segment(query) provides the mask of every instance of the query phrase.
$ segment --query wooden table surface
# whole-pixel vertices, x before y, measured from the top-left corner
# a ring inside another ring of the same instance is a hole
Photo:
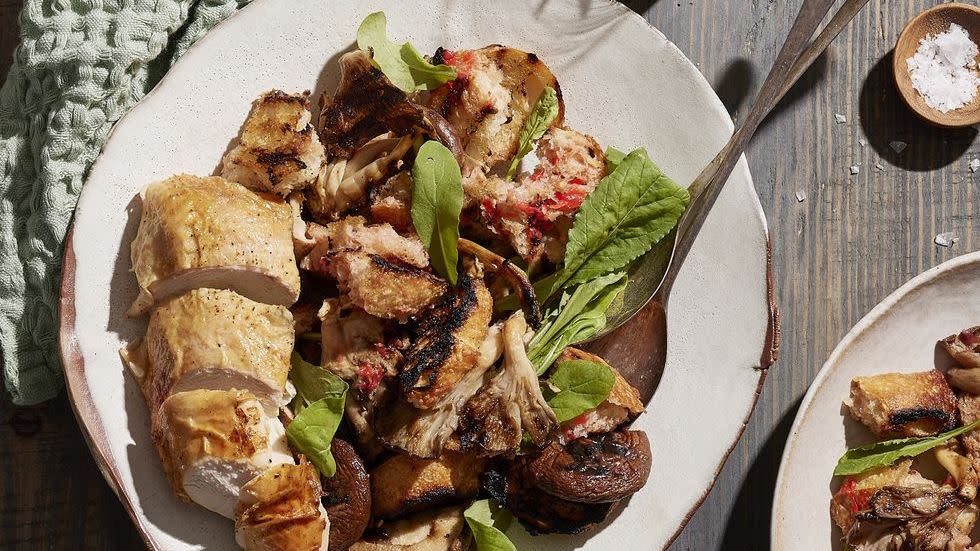
[[[768,548],[771,501],[781,452],[800,399],[825,358],[848,329],[885,296],[914,275],[954,256],[980,249],[980,174],[971,174],[968,164],[979,152],[976,130],[942,131],[923,125],[900,103],[890,78],[891,50],[905,22],[916,12],[938,2],[934,0],[873,0],[762,129],[747,153],[771,230],[778,301],[782,314],[782,357],[773,368],[748,428],[706,501],[671,550],[747,549],[762,550]],[[66,549],[128,550],[141,548],[139,537],[91,460],[65,397],[33,408],[13,408],[4,392],[0,396],[0,550]],[[798,0],[630,0],[626,3],[660,29],[697,64],[736,118],[747,109],[802,1]],[[15,42],[19,0],[0,0],[0,67],[4,74]],[[949,231],[960,239],[951,249],[934,245],[936,234]],[[887,145],[896,139],[909,145],[899,154]],[[835,114],[845,115],[847,123],[835,122]]]

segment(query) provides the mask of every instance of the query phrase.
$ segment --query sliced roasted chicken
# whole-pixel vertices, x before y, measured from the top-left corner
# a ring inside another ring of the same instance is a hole
[[[417,237],[405,237],[400,235],[388,224],[367,225],[362,217],[351,216],[323,227],[312,223],[307,233],[317,240],[317,244],[308,256],[300,263],[305,270],[329,274],[336,278],[342,291],[347,294],[352,303],[372,315],[383,318],[405,320],[434,302],[447,288],[446,282],[426,269],[429,263],[424,247]]]
[[[314,130],[309,109],[308,93],[300,94],[290,94],[277,90],[272,90],[261,95],[256,101],[250,114],[243,125],[238,144],[226,154],[222,161],[221,176],[231,181],[239,183],[253,190],[274,193],[284,197],[295,191],[303,189],[317,178],[324,160],[324,148]]]
[[[565,128],[552,128],[538,143],[535,152],[539,162],[533,171],[521,173],[513,182],[495,176],[468,179],[466,189],[468,198],[478,204],[482,215],[481,223],[487,225],[498,235],[507,240],[514,249],[530,266],[545,258],[558,264],[563,258],[569,230],[573,219],[584,201],[606,174],[605,156],[596,141],[589,136]]]
[[[259,302],[288,306],[298,299],[300,283],[293,250],[291,209],[282,200],[271,195],[255,193],[242,186],[219,177],[204,178],[187,175],[179,175],[149,185],[143,193],[142,216],[137,234],[131,245],[132,264],[141,293],[129,310],[130,316],[145,313],[153,303],[195,288],[205,287],[230,289]]]
[[[319,475],[313,465],[303,461],[298,465],[279,465],[267,470],[244,485],[241,490],[241,496],[235,508],[235,527],[236,541],[247,551],[328,551],[330,521],[320,501],[321,489]]]
[[[135,374],[140,377],[151,415],[170,394],[196,389],[219,390],[243,389],[252,393],[268,406],[275,407],[283,402],[283,391],[290,367],[290,357],[294,343],[293,315],[284,307],[258,303],[231,291],[214,289],[195,289],[165,302],[153,310],[141,345],[143,362],[131,359]]]
[[[470,454],[447,452],[436,459],[425,459],[403,454],[395,455],[379,465],[371,472],[372,510],[375,518],[384,519],[403,516],[421,510],[461,501],[476,496],[480,488],[479,476],[485,469],[485,460]]]
[[[407,401],[419,409],[430,409],[440,402],[469,371],[476,368],[480,355],[480,347],[488,332],[493,310],[493,301],[483,281],[466,275],[461,275],[457,286],[448,290],[420,322],[418,336],[406,353],[399,377],[400,387]]]
[[[595,408],[585,411],[581,415],[562,424],[563,435],[567,441],[592,434],[611,432],[634,419],[645,410],[638,391],[613,367],[600,357],[572,347],[567,347],[555,362],[582,360],[603,364],[610,368],[615,377],[614,385],[605,401]]]
[[[433,458],[437,457],[452,444],[458,444],[453,435],[459,424],[459,415],[465,404],[483,385],[485,373],[495,364],[503,353],[502,324],[498,323],[491,327],[480,346],[479,357],[476,363],[434,407],[422,411],[403,400],[397,400],[376,419],[374,426],[380,438],[388,445],[418,457]]]
[[[465,530],[466,524],[461,507],[451,507],[443,509],[428,511],[409,518],[385,524],[381,531],[349,547],[350,551],[466,551],[469,542]]]
[[[461,415],[459,432],[462,449],[489,455],[497,455],[512,452],[520,447],[524,432],[528,435],[530,442],[537,446],[545,445],[553,430],[557,428],[557,421],[554,413],[543,396],[536,372],[527,355],[525,341],[527,326],[522,313],[518,311],[505,321],[503,329],[504,357],[504,367],[466,404]]]
[[[434,56],[434,62],[454,66],[458,76],[431,93],[429,105],[449,121],[459,137],[465,157],[462,167],[465,177],[474,172],[487,172],[504,163],[508,163],[517,152],[519,135],[539,97],[546,87],[552,87],[558,94],[560,109],[553,126],[561,126],[564,109],[558,82],[545,64],[534,54],[498,45],[493,45],[478,49],[454,52],[440,48]]]
[[[916,373],[891,373],[854,378],[851,383],[850,401],[846,405],[850,414],[880,437],[918,436],[930,435],[953,429],[958,423],[957,415],[956,398],[949,386],[944,375],[938,370]]]
[[[241,487],[273,465],[294,463],[286,443],[284,428],[274,414],[270,415],[255,396],[245,390],[195,390],[171,395],[153,417],[152,435],[168,478],[178,496],[232,519]]]

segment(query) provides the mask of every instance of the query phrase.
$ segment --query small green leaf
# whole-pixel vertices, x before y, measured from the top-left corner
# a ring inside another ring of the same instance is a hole
[[[606,326],[607,319],[605,313],[613,302],[624,290],[627,284],[627,277],[625,273],[617,273],[600,277],[576,287],[572,293],[564,293],[556,306],[551,308],[546,312],[542,325],[535,333],[528,346],[528,356],[539,375],[544,373],[565,348],[593,337]]]
[[[600,363],[583,360],[572,360],[558,363],[547,383],[557,389],[557,394],[548,401],[560,423],[577,417],[586,411],[594,408],[606,400],[615,383],[615,376],[609,367]]]
[[[513,180],[520,162],[533,148],[534,143],[541,138],[551,125],[559,113],[559,104],[556,92],[552,87],[546,87],[542,92],[527,119],[519,135],[519,146],[506,175],[506,180]]]
[[[411,213],[413,224],[423,244],[428,251],[433,269],[455,285],[457,280],[459,221],[463,200],[460,168],[451,151],[439,142],[430,140],[423,144],[416,157],[412,171],[413,183]]]
[[[605,151],[607,173],[613,173],[626,157],[627,154],[615,148],[610,146]]]
[[[289,377],[296,388],[297,394],[292,404],[294,419],[286,428],[286,436],[293,449],[307,456],[310,460],[324,476],[332,477],[336,469],[334,459],[330,450],[331,441],[344,416],[344,407],[348,384],[341,379],[320,366],[306,362],[298,353],[293,352]]]
[[[568,235],[564,264],[553,290],[592,280],[597,277],[624,269],[634,260],[647,252],[675,226],[686,208],[690,198],[686,189],[680,187],[665,175],[652,163],[643,149],[637,149],[627,155],[611,174],[602,179],[594,191],[586,198],[577,214]]]
[[[474,537],[477,551],[516,551],[516,548],[504,533],[510,521],[509,512],[487,499],[473,502],[464,512],[464,517]]]
[[[980,427],[980,419],[967,425],[935,436],[897,439],[886,441],[848,450],[839,460],[834,472],[835,476],[859,474],[868,470],[892,465],[899,459],[906,457],[914,457],[941,445],[958,436]]]
[[[370,49],[373,53],[373,63],[396,86],[406,92],[413,92],[417,90],[432,90],[457,77],[454,68],[444,65],[434,66],[424,59],[411,44],[407,42],[399,46],[388,39],[386,32],[387,19],[384,13],[380,11],[369,14],[362,22],[357,31],[357,45],[362,50]]]

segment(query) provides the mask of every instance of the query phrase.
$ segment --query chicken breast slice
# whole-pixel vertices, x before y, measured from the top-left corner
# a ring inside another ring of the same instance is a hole
[[[165,302],[153,310],[142,345],[141,358],[142,384],[150,411],[155,412],[170,394],[197,389],[218,390],[244,389],[252,393],[268,407],[277,407],[282,401],[295,337],[292,313],[285,307],[258,303],[231,291],[214,289],[195,289]]]
[[[188,175],[179,175],[151,184],[143,193],[143,207],[139,229],[131,247],[132,264],[141,293],[129,310],[129,315],[142,315],[156,302],[191,289],[205,287],[230,289],[259,302],[288,306],[297,300],[300,286],[299,275],[293,250],[291,209],[284,201],[271,195],[254,193],[242,186],[219,177],[199,177]]]
[[[247,551],[328,551],[330,521],[321,502],[322,490],[319,475],[312,465],[303,460],[299,465],[285,464],[272,467],[243,486],[240,498],[235,508],[235,527],[236,541]]]
[[[225,517],[232,518],[241,487],[273,465],[294,463],[286,442],[285,430],[273,412],[269,413],[254,395],[244,390],[195,390],[171,395],[153,417],[152,435],[168,478],[177,495],[186,501],[194,502]]]
[[[304,188],[316,179],[324,162],[325,151],[311,123],[308,94],[289,94],[276,89],[260,95],[242,128],[238,145],[226,154],[222,161],[221,176],[256,191],[275,193],[284,197],[293,192]]]

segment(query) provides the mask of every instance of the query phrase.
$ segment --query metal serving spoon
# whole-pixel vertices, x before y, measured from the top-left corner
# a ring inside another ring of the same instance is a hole
[[[693,199],[676,230],[645,256],[631,274],[622,307],[611,315],[607,327],[597,340],[591,342],[588,347],[624,372],[638,388],[645,402],[652,397],[666,361],[667,345],[667,323],[666,314],[669,296],[678,274],[703,224],[739,159],[761,123],[793,85],[869,0],[847,0],[820,34],[811,42],[814,33],[836,0],[805,0],[780,52],[749,113],[725,146],[688,188]],[[774,361],[775,357],[760,361],[765,365]]]

